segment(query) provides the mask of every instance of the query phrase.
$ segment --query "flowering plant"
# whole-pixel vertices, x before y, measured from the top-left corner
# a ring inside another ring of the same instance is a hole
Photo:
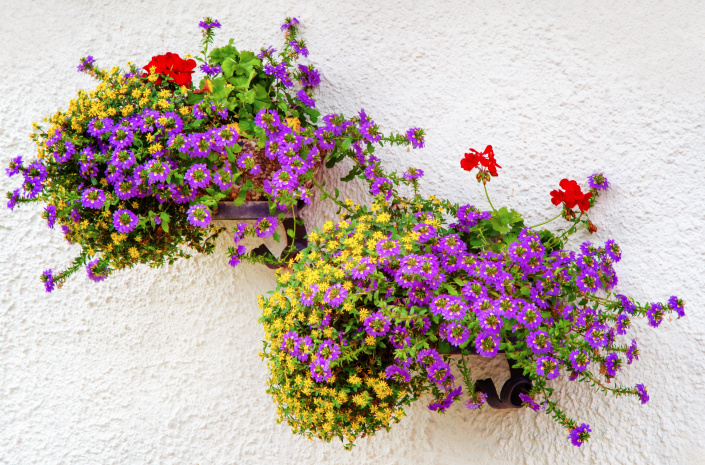
[[[296,433],[329,441],[337,437],[350,449],[354,440],[390,427],[404,416],[404,407],[428,393],[432,398],[428,408],[442,413],[462,397],[468,409],[480,408],[488,396],[475,383],[465,357],[473,353],[492,358],[500,351],[533,382],[530,391],[520,394],[524,407],[550,414],[568,431],[568,439],[578,447],[590,437],[591,428],[567,416],[555,400],[561,374],[615,395],[632,395],[647,403],[649,397],[643,383],[632,386],[609,385],[621,369],[639,358],[636,340],[623,341],[633,318],[646,317],[652,327],[658,327],[669,312],[684,316],[683,301],[674,296],[665,303],[640,303],[615,291],[617,276],[613,265],[621,260],[621,248],[611,239],[601,246],[585,241],[576,252],[564,248],[569,237],[580,229],[594,230],[587,213],[609,182],[599,173],[590,177],[590,191],[584,194],[576,181],[561,180],[563,190],[551,192],[552,202],[562,210],[552,221],[564,216],[569,225],[556,231],[526,226],[521,214],[505,207],[495,209],[487,195],[490,211],[434,198],[377,195],[371,207],[347,203],[338,223],[326,222],[321,231],[309,234],[309,245],[291,263],[291,270],[279,270],[276,290],[259,300],[266,335],[262,355],[271,370],[268,390],[277,405],[280,421],[286,421]],[[490,146],[482,153],[471,150],[460,164],[468,171],[478,168],[477,178],[487,194],[487,184],[499,169]],[[460,374],[460,381],[450,370],[454,366]],[[407,180],[395,178],[391,183],[397,185]]]
[[[321,74],[310,65],[296,64],[298,59],[309,55],[304,42],[298,38],[298,20],[289,17],[282,27],[287,39],[280,54],[270,47],[258,53],[236,50],[232,39],[227,45],[208,51],[220,22],[209,17],[200,23],[203,35],[201,55],[194,59],[171,53],[155,56],[142,69],[130,63],[127,69],[102,70],[91,55],[83,59],[77,69],[99,79],[99,85],[91,92],[81,91],[65,111],[56,112],[43,127],[35,123],[32,138],[38,145],[37,160],[25,165],[20,156],[12,159],[6,174],[24,176],[22,187],[8,194],[8,208],[27,202],[47,203],[43,216],[51,229],[58,223],[67,241],[81,245],[81,251],[71,266],[57,274],[48,269],[41,275],[48,293],[85,264],[89,278],[97,282],[106,278],[111,272],[141,263],[156,267],[190,256],[191,251],[213,253],[215,238],[226,230],[210,223],[220,200],[233,200],[238,206],[246,200],[268,200],[271,215],[252,228],[235,227],[235,247],[229,247],[230,265],[236,265],[246,250],[238,243],[243,234],[274,235],[279,221],[299,203],[309,203],[310,188],[318,182],[313,178],[319,166],[331,167],[345,158],[358,159],[372,154],[375,144],[423,145],[423,131],[414,127],[408,134],[383,135],[364,111],[351,119],[333,113],[320,118],[312,96]],[[279,262],[273,256],[247,255],[248,260],[268,263]],[[197,87],[192,83],[198,60],[203,75]],[[346,179],[363,174],[356,166]]]

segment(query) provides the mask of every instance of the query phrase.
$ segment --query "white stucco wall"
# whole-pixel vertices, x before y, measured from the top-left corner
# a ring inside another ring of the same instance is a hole
[[[642,407],[635,399],[611,398],[561,379],[554,383],[569,414],[593,426],[592,441],[578,450],[569,444],[565,433],[548,416],[526,411],[467,410],[458,405],[442,416],[431,412],[419,401],[393,430],[359,442],[354,451],[292,435],[287,426],[275,424],[275,408],[264,391],[268,371],[257,355],[263,333],[257,322],[256,295],[274,287],[274,272],[255,266],[228,267],[223,255],[200,257],[158,270],[135,268],[95,285],[82,274],[48,296],[37,276],[45,269],[66,266],[77,251],[40,220],[40,206],[0,211],[0,464],[154,464],[345,463],[550,464],[705,464],[705,381],[703,305],[705,170],[705,10],[701,1],[446,2],[401,0],[394,2],[185,1],[0,1],[0,166],[18,154],[31,158],[30,123],[65,107],[77,90],[95,85],[89,77],[75,73],[79,58],[91,53],[102,66],[146,63],[153,54],[196,52],[200,39],[197,22],[207,14],[222,21],[221,42],[232,36],[241,50],[280,44],[279,23],[288,14],[300,18],[313,61],[325,76],[317,100],[322,110],[352,114],[362,107],[387,131],[419,126],[427,130],[427,146],[423,151],[383,150],[387,167],[419,166],[427,173],[423,193],[485,205],[478,184],[457,166],[465,150],[492,144],[503,170],[490,186],[495,204],[511,205],[524,213],[530,224],[555,213],[548,194],[564,176],[584,181],[591,172],[602,169],[613,186],[591,215],[599,230],[592,240],[616,239],[623,249],[619,289],[641,300],[664,300],[674,293],[686,299],[687,320],[667,321],[657,331],[640,322],[633,331],[641,346],[641,361],[623,371],[618,380],[623,384],[647,383],[652,401]],[[318,225],[332,210],[318,204],[306,216]],[[503,376],[500,362],[475,364],[486,373]],[[358,184],[340,187],[359,200],[366,199]],[[2,174],[0,193],[16,187]],[[223,238],[217,252],[225,252],[228,238]]]

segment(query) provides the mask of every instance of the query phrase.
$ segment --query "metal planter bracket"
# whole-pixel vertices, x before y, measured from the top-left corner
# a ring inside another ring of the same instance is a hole
[[[297,224],[290,209],[283,213],[285,217],[282,222],[285,230],[294,230],[293,237],[286,233],[286,245],[278,260],[265,244],[263,244],[252,250],[252,254],[269,258],[273,261],[277,261],[280,263],[270,264],[264,264],[271,269],[276,269],[285,265],[283,264],[289,257],[287,253],[293,244],[297,251],[304,249],[308,244],[306,227],[302,224]],[[248,201],[237,207],[233,202],[219,202],[217,211],[213,214],[213,219],[218,220],[251,220],[271,216],[275,216],[270,213],[268,201]],[[305,206],[301,203],[293,209],[297,218],[299,217],[299,210]]]

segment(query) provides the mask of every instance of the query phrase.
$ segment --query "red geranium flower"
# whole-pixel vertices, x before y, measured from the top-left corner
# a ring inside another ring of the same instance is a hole
[[[581,212],[587,211],[590,207],[589,199],[592,197],[592,193],[584,194],[575,180],[562,179],[559,184],[563,190],[554,190],[550,192],[552,198],[551,200],[553,204],[557,206],[561,203],[565,203],[567,209],[571,209],[578,206]]]
[[[147,76],[153,67],[155,73],[165,75],[171,78],[176,85],[181,86],[190,86],[192,81],[192,75],[197,65],[195,60],[191,59],[185,60],[181,58],[178,54],[168,52],[163,55],[153,56],[150,62],[143,68],[148,72],[144,75]],[[162,81],[161,75],[154,83],[158,86]]]
[[[470,152],[464,154],[465,158],[460,161],[461,168],[467,171],[470,171],[478,166],[478,164],[482,166],[493,176],[497,176],[497,168],[502,168],[495,161],[493,150],[491,145],[488,145],[484,151],[485,152],[480,153],[474,149],[470,148]]]

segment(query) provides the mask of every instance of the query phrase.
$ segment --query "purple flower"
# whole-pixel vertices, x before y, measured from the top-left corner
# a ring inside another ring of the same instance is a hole
[[[23,157],[19,156],[11,160],[6,171],[7,176],[10,177],[14,176],[14,175],[19,173],[21,168],[22,168],[22,158]]]
[[[210,179],[210,172],[205,164],[195,164],[188,169],[183,178],[188,182],[191,187],[195,189],[208,186]]]
[[[221,66],[216,64],[212,65],[206,64],[208,63],[203,63],[200,67],[201,71],[210,76],[212,76],[218,74],[222,72]]]
[[[375,312],[369,316],[364,320],[364,324],[366,332],[371,336],[374,337],[382,336],[386,335],[389,330],[390,326],[390,322],[388,317],[384,316],[381,312]]]
[[[49,228],[53,228],[55,224],[56,216],[56,208],[55,206],[50,204],[45,209],[46,217]]]
[[[300,89],[297,93],[297,98],[305,105],[309,107],[314,108],[316,107],[315,102],[308,94],[304,89]]]
[[[152,159],[145,167],[148,174],[148,182],[150,186],[155,183],[165,182],[168,176],[170,169],[168,165],[159,159]]]
[[[458,346],[458,347],[464,344],[470,337],[470,332],[466,325],[462,324],[458,322],[452,322],[445,325],[444,329],[445,337],[451,345]]]
[[[341,353],[340,346],[331,340],[325,340],[319,347],[318,352],[318,356],[327,360],[332,361],[338,359]]]
[[[623,310],[627,312],[628,313],[633,314],[636,309],[636,308],[635,304],[624,295],[620,294],[615,295],[615,296],[620,302]]]
[[[649,321],[649,325],[655,328],[659,326],[663,320],[664,312],[662,305],[659,303],[652,303],[647,307],[646,315]]]
[[[407,140],[411,143],[413,148],[423,148],[425,140],[424,137],[424,131],[420,128],[410,128],[406,133]]]
[[[80,63],[77,67],[77,71],[80,72],[91,69],[93,64],[95,60],[91,55],[87,55],[89,56],[82,58]]]
[[[647,403],[650,399],[644,384],[640,383],[636,385],[637,393],[639,396],[642,404],[643,404]]]
[[[528,347],[532,349],[535,354],[539,354],[548,353],[552,351],[552,347],[549,334],[541,330],[537,330],[530,333],[527,337],[526,342]]]
[[[541,409],[546,407],[546,405],[540,405],[533,400],[533,398],[528,395],[523,393],[519,393],[519,396],[522,401],[526,406],[534,411],[538,412]]]
[[[590,426],[583,422],[580,426],[571,430],[568,437],[571,441],[574,446],[580,447],[583,443],[589,439],[591,430]]]
[[[569,355],[569,359],[572,365],[573,371],[580,373],[584,372],[591,361],[587,352],[576,349],[571,351]]]
[[[316,357],[310,365],[310,372],[315,381],[319,383],[327,381],[332,377],[332,373],[330,368],[330,364],[329,360],[320,357]]]
[[[211,213],[209,208],[204,205],[200,204],[196,204],[189,208],[188,213],[188,220],[193,226],[202,228],[206,228],[210,224],[211,218]]]
[[[309,53],[308,49],[304,45],[303,41],[290,41],[289,44],[297,54],[299,54],[305,57],[308,57]]]
[[[381,241],[377,244],[376,249],[379,254],[380,258],[388,258],[394,255],[399,254],[400,248],[399,242],[395,240],[390,239],[386,239]]]
[[[266,48],[262,48],[260,52],[257,56],[258,58],[263,59],[266,57],[271,57],[276,51],[277,50],[270,46],[265,49]]]
[[[557,360],[555,358],[548,356],[541,356],[536,362],[537,373],[541,376],[546,376],[546,378],[550,380],[556,378],[559,374],[559,368]]]
[[[230,250],[231,253],[228,264],[232,267],[237,266],[241,262],[241,258],[246,252],[246,247],[243,245],[238,245],[238,246]]]
[[[450,372],[450,365],[443,361],[437,361],[427,368],[428,380],[436,384],[440,385],[445,382],[448,378],[452,376]]]
[[[55,286],[51,268],[43,272],[41,278],[44,283],[46,292],[49,293],[53,291]]]
[[[586,333],[584,337],[585,341],[594,349],[598,349],[605,346],[608,342],[607,333],[607,326],[603,325],[604,324],[595,323]]]
[[[398,383],[405,383],[410,381],[411,375],[409,371],[405,368],[395,365],[389,365],[385,370],[385,374],[387,379],[391,379]]]
[[[500,344],[500,337],[499,333],[492,331],[482,331],[477,336],[475,340],[475,347],[478,353],[486,357],[494,357],[498,352]]]
[[[120,233],[129,233],[135,229],[139,221],[139,217],[135,214],[129,210],[124,209],[118,210],[113,214],[113,224],[116,230]]]
[[[630,346],[627,350],[625,354],[627,358],[628,365],[632,364],[633,360],[639,360],[639,356],[638,358],[639,352],[637,346],[636,340],[632,339],[631,345]]]
[[[299,69],[301,73],[299,78],[301,83],[302,87],[317,87],[320,83],[320,75],[319,71],[311,67],[307,67],[303,65],[299,65]]]
[[[616,376],[616,372],[621,368],[621,361],[618,356],[614,353],[610,353],[606,358],[605,363],[605,367],[607,371],[607,375],[611,377]]]
[[[628,332],[626,330],[630,325],[630,321],[627,315],[623,314],[619,314],[617,318],[616,323],[616,331],[617,335],[624,335]]]
[[[588,177],[589,184],[590,188],[598,190],[606,190],[610,185],[608,181],[601,172],[599,173],[595,173]]]
[[[90,188],[85,190],[81,196],[81,201],[83,206],[87,208],[96,209],[101,209],[104,204],[106,199],[105,194],[102,190],[95,188]]]
[[[293,18],[286,18],[284,23],[281,27],[281,31],[285,31],[293,27],[295,27],[295,25],[299,24],[299,21],[295,17]]]
[[[674,310],[677,314],[679,318],[680,318],[685,316],[684,309],[685,304],[683,300],[674,295],[669,298],[668,303],[669,307]]]
[[[411,167],[404,173],[403,178],[409,182],[413,182],[419,179],[424,176],[424,171],[413,167]]]
[[[309,288],[305,290],[301,294],[300,299],[302,304],[308,306],[312,306],[315,298],[317,295],[319,288],[317,285],[314,284],[309,286]]]
[[[112,129],[111,134],[109,138],[109,142],[116,150],[120,150],[124,149],[128,147],[132,144],[134,137],[133,132],[129,129],[122,125],[117,125]]]
[[[379,177],[374,180],[371,186],[370,191],[373,195],[386,194],[385,200],[389,200],[393,193],[392,189],[393,185],[389,179],[383,177]]]
[[[332,307],[336,307],[343,303],[349,292],[340,284],[336,284],[328,288],[324,296],[324,302],[328,304]]]
[[[353,266],[350,271],[350,276],[355,279],[366,279],[375,269],[375,265],[371,263],[370,257],[364,257],[354,262]]]
[[[108,270],[106,266],[104,265],[98,269],[96,269],[99,262],[99,258],[89,262],[86,268],[87,274],[90,280],[97,282],[103,281],[107,278]]]
[[[221,28],[221,23],[217,20],[208,17],[201,21],[199,23],[199,27],[200,27],[205,30],[208,30],[212,28]]]
[[[274,234],[274,232],[278,226],[278,222],[277,218],[273,217],[265,217],[260,219],[256,222],[254,227],[255,233],[258,237],[263,238],[269,237]]]

